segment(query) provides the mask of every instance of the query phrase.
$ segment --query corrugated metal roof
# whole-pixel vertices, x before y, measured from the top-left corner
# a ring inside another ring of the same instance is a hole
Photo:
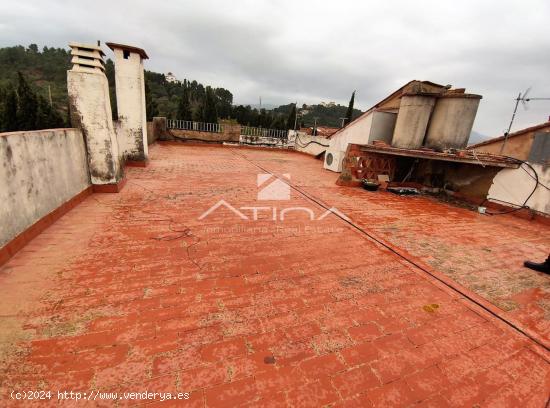
[[[515,168],[519,167],[520,161],[512,158],[487,153],[477,152],[470,150],[458,150],[455,152],[439,152],[429,149],[420,149],[418,150],[398,148],[380,143],[373,145],[361,145],[361,150],[378,153],[398,156],[419,158],[424,159],[455,162],[472,164],[493,167],[502,167]]]

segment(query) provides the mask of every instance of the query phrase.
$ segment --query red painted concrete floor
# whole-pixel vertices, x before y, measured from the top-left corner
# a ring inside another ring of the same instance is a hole
[[[158,144],[152,148],[150,167],[127,169],[128,183],[120,194],[94,194],[39,236],[0,270],[1,396],[3,405],[27,405],[27,401],[9,399],[12,391],[43,390],[118,393],[116,401],[97,394],[94,401],[72,405],[126,406],[143,404],[183,406],[353,406],[432,406],[545,407],[550,389],[549,352],[502,320],[332,214],[320,219],[325,210],[297,190],[291,190],[289,200],[258,200],[257,176],[265,169],[279,174],[290,173],[291,180],[305,193],[342,211],[356,224],[456,279],[491,298],[522,324],[547,339],[547,318],[540,311],[545,309],[548,281],[537,275],[518,286],[512,276],[518,262],[525,257],[543,257],[549,243],[542,226],[509,217],[485,217],[424,198],[408,199],[335,186],[336,175],[322,169],[322,163],[299,154],[270,151]],[[121,392],[190,392],[190,399],[182,401],[129,400]],[[221,199],[241,212],[242,217],[223,206],[199,220],[202,214]],[[272,221],[274,207],[278,217],[285,208],[284,220]],[[40,405],[58,405],[57,395]],[[258,220],[252,220],[253,209],[241,207],[257,207]],[[308,220],[304,211],[311,211],[316,219]],[[505,280],[497,273],[506,267]]]

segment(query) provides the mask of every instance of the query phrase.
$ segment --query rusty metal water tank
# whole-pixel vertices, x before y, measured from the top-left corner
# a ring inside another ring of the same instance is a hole
[[[437,100],[434,110],[431,117],[424,145],[430,148],[441,151],[446,149],[453,148],[461,149],[466,147],[473,125],[481,97],[481,95],[450,92],[440,96]]]
[[[402,96],[392,140],[392,146],[400,148],[417,149],[421,147],[423,142],[430,117],[436,101],[436,96],[432,94],[406,94]]]

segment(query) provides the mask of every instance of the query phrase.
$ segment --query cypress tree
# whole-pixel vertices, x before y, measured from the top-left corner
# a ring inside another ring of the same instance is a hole
[[[105,63],[105,74],[107,78],[109,87],[109,94],[111,106],[112,120],[118,120],[118,110],[116,96],[115,71],[114,63],[111,59],[107,59]]]
[[[183,120],[190,121],[193,119],[192,114],[188,88],[184,85],[182,94],[178,101],[177,116],[177,120]]]
[[[49,103],[44,97],[38,95],[38,107],[36,119],[36,125],[35,129],[46,129],[59,128],[64,126],[64,122],[61,116]]]
[[[36,129],[38,108],[38,100],[36,95],[30,87],[21,72],[18,72],[18,87],[17,91],[18,97],[17,120],[18,130],[32,130]]]
[[[146,120],[148,121],[152,121],[153,117],[157,116],[158,114],[158,107],[157,102],[153,99],[149,85],[149,81],[145,80],[145,88],[146,110]]]
[[[17,112],[18,100],[17,95],[14,89],[10,86],[5,94],[4,107],[3,111],[2,124],[2,131],[14,131],[18,130],[17,116]]]
[[[296,115],[297,113],[296,108],[296,104],[292,104],[292,107],[289,115],[287,120],[286,127],[288,129],[294,129],[294,128],[296,121]]]
[[[354,103],[355,94],[355,90],[354,90],[351,97],[346,114],[346,121],[344,126],[348,125],[352,120],[353,115]]]
[[[202,121],[208,123],[218,123],[218,116],[216,106],[216,101],[214,93],[211,87],[206,87],[205,96],[203,103],[203,116]]]

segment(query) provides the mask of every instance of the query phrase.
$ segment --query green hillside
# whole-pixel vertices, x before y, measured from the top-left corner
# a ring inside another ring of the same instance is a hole
[[[342,122],[341,118],[346,117],[347,106],[340,105],[326,106],[319,104],[315,105],[302,105],[302,108],[298,109],[299,118],[299,122],[302,126],[311,127],[315,124],[315,118],[317,118],[317,126],[341,127]],[[275,112],[284,113],[286,116],[291,111],[293,103],[286,105],[282,105],[274,109]],[[362,113],[359,109],[354,109],[352,118],[355,119]]]
[[[49,91],[51,91],[51,96],[53,104],[62,112],[66,112],[67,106],[66,73],[70,66],[70,56],[68,51],[60,48],[51,48],[45,47],[40,52],[36,44],[32,44],[28,47],[18,46],[12,47],[0,48],[0,88],[5,89],[9,86],[17,87],[18,72],[21,72],[37,93],[49,100]]]
[[[253,108],[249,106],[233,106],[233,93],[226,89],[206,86],[194,80],[186,79],[179,83],[168,83],[163,74],[145,70],[147,111],[149,121],[153,116],[163,116],[176,119],[214,122],[220,119],[231,119],[243,125],[286,129],[290,123],[294,123],[294,117],[290,118],[293,104],[284,105],[271,110]],[[9,96],[13,97],[13,93],[17,94],[19,73],[30,86],[31,91],[35,93],[39,106],[51,106],[58,114],[59,120],[68,122],[68,102],[66,78],[66,72],[70,67],[70,51],[62,48],[45,47],[41,50],[34,43],[27,47],[19,46],[0,48],[0,131],[7,130],[5,123],[13,109],[8,105],[13,103]],[[313,105],[301,110],[306,113],[298,120],[307,126],[312,126],[316,116],[318,126],[339,126],[341,122],[339,118],[345,116],[347,107],[339,105],[328,107],[320,105]],[[110,90],[113,117],[117,118],[116,109],[114,67],[112,60],[107,59],[105,64]],[[29,107],[21,107],[22,112],[28,111]],[[354,110],[354,116],[360,114],[360,110]]]

